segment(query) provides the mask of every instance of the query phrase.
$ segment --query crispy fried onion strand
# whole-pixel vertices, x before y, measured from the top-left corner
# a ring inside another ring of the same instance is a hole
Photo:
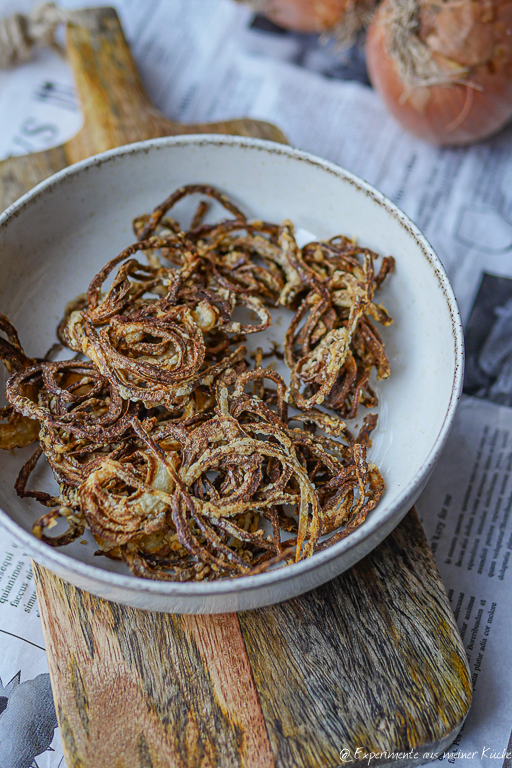
[[[386,326],[392,322],[384,307],[374,301],[375,292],[395,266],[392,257],[383,258],[378,274],[374,270],[375,254],[343,236],[298,247],[291,221],[275,224],[249,220],[223,193],[206,185],[188,185],[177,190],[152,212],[133,221],[138,240],[107,263],[91,280],[88,290],[68,304],[58,330],[59,342],[77,354],[72,361],[33,360],[24,353],[13,325],[0,314],[0,355],[10,375],[6,388],[8,406],[0,410],[0,448],[23,447],[38,439],[40,445],[21,469],[15,487],[18,495],[36,499],[49,510],[32,527],[36,536],[53,547],[67,545],[90,529],[99,547],[97,554],[122,561],[139,577],[180,582],[241,576],[300,561],[340,540],[361,525],[384,493],[383,477],[366,455],[378,417],[367,415],[357,436],[353,436],[342,419],[356,416],[359,404],[372,408],[378,401],[369,381],[374,370],[378,380],[389,377],[390,366],[374,321]],[[289,388],[278,373],[261,365],[266,356],[284,357],[276,347],[266,354],[258,347],[250,369],[244,336],[266,330],[272,323],[268,308],[279,304],[296,312],[285,337],[284,358],[291,371]],[[56,495],[28,488],[29,479],[43,455],[60,485]],[[202,197],[187,232],[168,214],[181,199],[200,193]],[[220,204],[230,217],[210,224],[203,221],[211,206]],[[63,519],[69,527],[62,533],[48,534]]]
[[[39,432],[39,426],[37,422],[18,412],[10,405],[0,407],[0,449],[10,450],[27,446],[36,440]],[[17,332],[6,316],[0,313],[0,331],[8,338],[4,339],[0,335],[0,357],[10,375],[31,365],[36,362],[26,356],[21,346]],[[22,393],[28,397],[37,397],[37,390],[30,386],[25,386]]]
[[[315,287],[304,297],[286,333],[285,342],[285,359],[290,370],[291,402],[303,411],[322,404],[334,409],[346,418],[355,418],[359,404],[372,408],[378,404],[376,394],[368,382],[374,369],[378,380],[388,378],[390,374],[390,367],[381,336],[371,322],[370,317],[386,326],[393,322],[384,307],[373,302],[374,294],[385,277],[394,267],[394,260],[388,256],[376,277],[374,273],[374,254],[368,250],[363,250],[364,260],[362,264],[355,256],[362,251],[354,246],[351,250],[345,237],[339,242],[336,238],[326,243],[311,243],[303,248],[303,261],[322,276],[321,286],[327,296]]]

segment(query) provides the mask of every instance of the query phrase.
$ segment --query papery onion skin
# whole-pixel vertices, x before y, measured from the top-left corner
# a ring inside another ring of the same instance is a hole
[[[237,0],[248,5],[282,28],[295,32],[317,34],[331,31],[341,44],[347,44],[353,40],[357,31],[367,24],[369,20],[369,16],[378,0]]]
[[[320,33],[332,29],[341,21],[349,5],[354,4],[349,0],[268,0],[260,6],[261,12],[276,24],[288,30],[306,33]]]
[[[444,74],[454,71],[452,84],[405,85],[396,60],[390,53],[390,19],[393,12],[393,0],[383,0],[367,32],[366,57],[370,80],[392,114],[405,129],[424,140],[437,145],[450,146],[469,144],[483,139],[499,131],[512,117],[512,2],[500,0],[447,0],[435,3],[430,0],[418,0],[419,10],[418,38],[431,52],[433,61]]]

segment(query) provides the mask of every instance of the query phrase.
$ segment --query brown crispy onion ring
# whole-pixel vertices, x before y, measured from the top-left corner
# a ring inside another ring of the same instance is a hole
[[[238,219],[246,218],[242,211],[223,194],[214,188],[206,185],[197,184],[183,186],[174,192],[153,211],[146,225],[140,234],[139,239],[144,240],[151,235],[165,214],[180,200],[184,197],[191,194],[200,193],[216,200]]]
[[[57,536],[49,536],[44,533],[45,529],[52,527],[62,515],[59,509],[55,509],[46,513],[35,522],[32,529],[35,536],[43,541],[53,547],[65,546],[75,540],[83,534],[85,529],[83,525],[79,525],[71,523],[66,532]]]
[[[9,378],[6,388],[6,395],[11,406],[26,417],[38,420],[51,428],[65,430],[78,438],[83,438],[96,443],[111,441],[121,436],[128,427],[128,418],[137,410],[121,397],[118,392],[111,384],[91,363],[72,361],[60,361],[39,363],[24,369]],[[28,386],[37,384],[41,387],[41,393],[37,401],[24,394]]]
[[[59,341],[77,354],[74,360],[50,361],[60,351],[54,348],[43,361],[26,356],[12,323],[0,314],[0,355],[10,375],[5,391],[9,405],[0,410],[0,447],[11,448],[39,440],[39,446],[21,469],[15,485],[18,495],[38,500],[48,510],[33,526],[34,535],[52,546],[65,546],[90,529],[102,555],[123,561],[135,576],[177,582],[238,577],[297,562],[344,538],[361,525],[384,493],[383,477],[366,455],[378,417],[368,414],[354,437],[342,419],[355,417],[359,406],[372,407],[378,402],[369,380],[388,378],[391,369],[375,322],[387,327],[392,321],[384,307],[374,301],[375,293],[395,266],[392,257],[385,257],[375,274],[376,254],[342,235],[298,248],[292,223],[251,222],[223,193],[207,185],[187,185],[173,192],[157,209],[133,221],[138,240],[106,263],[91,280],[87,291],[68,304],[58,330]],[[279,305],[295,311],[285,338],[284,356],[276,346],[265,354],[260,346],[251,355],[255,367],[251,369],[244,336],[266,330],[273,324],[268,307]],[[30,474],[44,457],[60,485],[57,495],[29,489]],[[187,232],[168,214],[178,201],[195,193],[202,196]],[[261,365],[266,357],[284,358],[290,370],[290,388],[278,373]],[[211,224],[203,220],[213,199],[234,216]],[[46,533],[65,517],[69,529],[54,537]]]

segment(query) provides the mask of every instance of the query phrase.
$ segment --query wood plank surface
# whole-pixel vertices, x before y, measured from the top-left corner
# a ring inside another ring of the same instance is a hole
[[[49,150],[18,157],[10,157],[0,162],[0,211],[4,211],[7,207],[22,195],[42,181],[70,164],[64,146],[60,146]]]
[[[366,762],[356,758],[357,750],[376,753],[430,750],[448,737],[467,714],[471,698],[471,681],[464,650],[446,594],[417,514],[414,509],[383,543],[348,572],[316,590],[282,604],[240,614],[241,627],[277,765],[281,768],[337,765],[340,750],[347,750],[346,765]]]
[[[74,587],[34,565],[52,681],[68,768],[218,767],[223,768],[333,768],[342,762],[349,767],[366,764],[360,752],[379,754],[381,763],[409,765],[421,761],[422,754],[446,748],[465,719],[471,699],[471,682],[465,654],[444,589],[416,513],[412,510],[389,538],[351,570],[319,589],[285,603],[245,613],[213,616],[185,616],[151,613],[109,603]],[[409,753],[400,760],[386,759],[387,753]]]
[[[68,768],[126,768],[136,766],[157,768],[198,766],[238,765],[273,768],[274,764],[265,724],[236,614],[201,617],[171,615],[140,611],[105,601],[75,588],[56,577],[49,578],[45,570],[35,564],[38,594],[51,609],[43,612],[43,624],[60,729]]]
[[[280,129],[269,123],[248,118],[203,124],[183,125],[168,119],[151,104],[145,92],[115,11],[109,8],[76,11],[67,29],[67,50],[74,74],[84,116],[84,124],[82,130],[66,144],[66,150],[72,163],[96,153],[131,142],[151,138],[190,133],[214,133],[244,135],[279,141],[287,141]]]
[[[471,689],[465,653],[442,584],[415,511],[411,513],[380,547],[351,571],[318,590],[281,605],[239,615],[207,616],[173,616],[144,612],[106,602],[74,588],[38,565],[34,569],[56,705],[68,768],[201,768],[322,766],[333,768],[340,763],[339,750],[346,749],[344,765],[363,765],[356,748],[377,752],[418,751],[418,757],[398,760],[403,766],[418,762],[426,749],[443,749],[457,733],[469,708]],[[237,133],[284,141],[283,133],[273,125],[245,119],[201,126],[180,126],[161,115],[147,100],[116,15],[111,8],[76,12],[68,28],[68,51],[84,113],[84,125],[78,135],[61,147],[0,163],[0,205],[5,206],[50,174],[90,154],[138,139],[192,132]]]

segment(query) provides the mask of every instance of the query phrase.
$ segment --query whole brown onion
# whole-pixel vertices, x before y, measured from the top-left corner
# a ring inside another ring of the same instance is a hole
[[[478,141],[496,132],[512,118],[512,0],[384,0],[370,25],[366,44],[367,64],[371,81],[391,112],[404,128],[425,140],[439,145],[460,145]]]
[[[248,4],[278,25],[289,30],[308,33],[318,33],[334,31],[341,42],[347,41],[368,22],[378,0],[238,0]]]

